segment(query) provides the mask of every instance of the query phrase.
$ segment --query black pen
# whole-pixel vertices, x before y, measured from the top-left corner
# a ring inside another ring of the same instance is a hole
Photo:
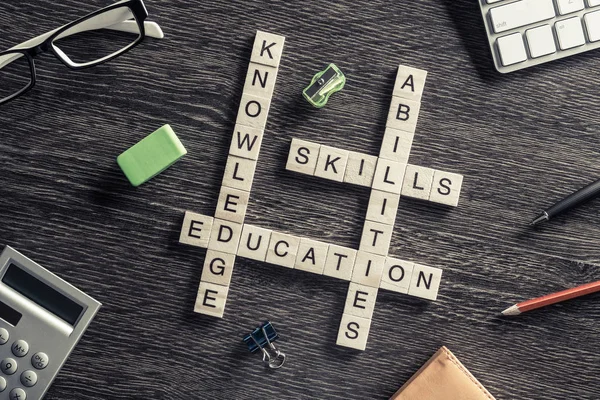
[[[544,221],[547,221],[556,216],[566,211],[584,203],[600,195],[600,179],[573,193],[572,194],[556,203],[551,207],[541,212],[530,224],[532,225],[536,225]]]

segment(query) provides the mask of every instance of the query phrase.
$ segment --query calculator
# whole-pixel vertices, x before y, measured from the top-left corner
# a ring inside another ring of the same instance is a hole
[[[0,256],[0,400],[38,400],[43,397],[62,366],[101,306],[100,303],[7,245]]]

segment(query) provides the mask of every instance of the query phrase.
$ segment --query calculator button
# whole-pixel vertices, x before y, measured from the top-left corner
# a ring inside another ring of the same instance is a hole
[[[32,356],[31,362],[34,367],[35,368],[39,370],[46,368],[49,363],[49,359],[47,355],[46,354],[42,352],[38,352]]]
[[[16,360],[15,360],[11,358],[4,358],[0,363],[0,369],[4,374],[9,375],[10,375],[14,374],[17,370],[18,365],[17,364]]]
[[[21,383],[26,387],[30,387],[34,386],[37,382],[37,375],[34,371],[30,370],[26,370],[28,371],[25,371],[21,374],[20,379]]]
[[[0,377],[0,392],[4,392],[2,391],[6,390],[7,384],[6,380],[2,377]]]
[[[24,390],[20,388],[16,388],[12,390],[11,391],[9,397],[10,400],[25,400],[26,398],[26,394]]]
[[[8,331],[6,329],[2,328],[0,328],[0,345],[3,345],[7,343],[9,339],[10,336]]]
[[[18,340],[12,344],[12,352],[15,356],[20,357],[24,357],[29,351],[29,346],[27,342],[23,340]]]

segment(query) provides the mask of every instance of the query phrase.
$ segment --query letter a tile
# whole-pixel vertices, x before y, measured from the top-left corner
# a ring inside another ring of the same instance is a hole
[[[427,74],[427,71],[401,65],[398,68],[396,81],[394,89],[393,96],[396,96],[409,99],[416,101],[420,101],[423,93]]]
[[[295,266],[296,269],[317,274],[323,274],[325,264],[329,245],[325,243],[305,238],[301,238],[297,254]]]

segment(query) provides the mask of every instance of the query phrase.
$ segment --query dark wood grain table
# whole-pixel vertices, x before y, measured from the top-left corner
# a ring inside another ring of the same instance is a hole
[[[46,399],[386,399],[441,346],[446,344],[498,399],[600,399],[600,295],[592,295],[509,319],[499,317],[499,312],[517,301],[600,279],[600,202],[594,201],[534,231],[526,225],[538,210],[598,177],[600,157],[599,52],[593,52],[505,76],[494,71],[477,2],[464,0],[374,1],[147,1],[150,18],[161,25],[167,36],[162,40],[147,38],[139,47],[107,64],[74,73],[49,54],[37,58],[38,82],[33,91],[0,108],[0,245],[11,245],[102,302],[103,307],[49,390]],[[246,218],[250,224],[358,248],[370,190],[285,171],[285,162],[292,137],[350,150],[378,155],[398,63],[429,71],[410,163],[465,175],[459,207],[450,209],[408,199],[401,199],[390,254],[444,269],[438,301],[432,302],[387,291],[379,293],[366,352],[354,351],[334,345],[348,287],[343,281],[239,258],[236,262],[224,319],[215,319],[192,312],[206,250],[177,243],[185,210],[213,216],[256,29],[286,36],[286,43]],[[109,4],[106,0],[75,1],[5,0],[0,3],[0,47],[6,49]],[[177,164],[140,188],[131,187],[115,163],[116,156],[164,123],[170,123],[190,153]],[[281,335],[278,345],[289,357],[282,370],[268,371],[240,339],[265,318],[271,320]],[[312,75],[334,61],[348,76],[346,87],[321,110],[314,109],[300,97]]]

